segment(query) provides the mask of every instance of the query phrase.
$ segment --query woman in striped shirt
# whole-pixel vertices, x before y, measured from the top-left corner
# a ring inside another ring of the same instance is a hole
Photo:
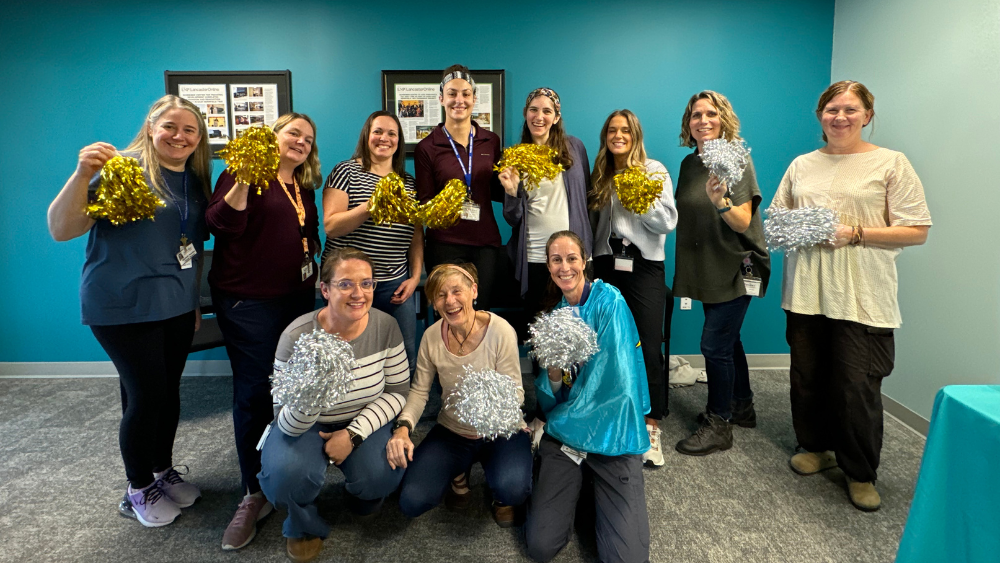
[[[288,556],[295,561],[306,561],[315,557],[330,529],[318,513],[315,502],[324,482],[328,463],[337,465],[344,475],[350,510],[359,514],[370,514],[379,509],[385,496],[395,490],[403,477],[403,469],[390,467],[385,452],[391,434],[392,422],[403,409],[409,389],[409,372],[401,334],[393,317],[371,308],[376,282],[373,278],[374,262],[364,253],[352,247],[332,251],[324,262],[321,273],[321,289],[328,306],[295,319],[283,332],[275,356],[275,370],[282,369],[291,356],[295,343],[300,336],[318,329],[337,335],[350,344],[354,352],[354,381],[349,391],[337,405],[321,412],[304,412],[290,405],[276,404],[279,413],[262,440],[262,469],[258,477],[264,494],[273,505],[288,512],[283,528]]]
[[[395,317],[402,334],[411,369],[416,365],[416,302],[413,294],[419,283],[422,273],[423,249],[423,230],[407,224],[375,225],[368,210],[368,202],[377,183],[391,172],[400,175],[408,191],[415,193],[414,178],[405,171],[405,156],[401,146],[401,125],[395,115],[385,111],[376,111],[369,116],[363,127],[353,157],[337,165],[328,177],[323,197],[324,225],[328,237],[324,257],[337,248],[352,247],[363,251],[372,258],[374,265],[374,278],[378,283],[373,298],[373,307]]]

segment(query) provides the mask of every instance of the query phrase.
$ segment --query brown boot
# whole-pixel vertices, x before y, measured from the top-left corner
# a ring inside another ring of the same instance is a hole
[[[793,455],[789,461],[790,468],[800,475],[806,476],[815,474],[825,470],[837,467],[837,464],[834,452],[829,451],[823,452],[803,452]]]
[[[877,511],[880,507],[881,501],[880,496],[875,487],[874,482],[858,482],[848,478],[848,489],[849,497],[853,505],[860,510],[867,512],[872,512]]]
[[[514,525],[515,511],[513,506],[499,504],[495,502],[492,505],[492,511],[493,517],[498,526],[502,528],[509,528]]]
[[[286,538],[286,553],[289,559],[297,563],[306,563],[316,558],[322,549],[323,545],[323,539],[316,537],[307,537],[305,538]]]
[[[451,484],[445,495],[445,504],[448,509],[461,511],[468,508],[471,498],[471,492],[469,486],[467,474],[463,473],[452,480]]]

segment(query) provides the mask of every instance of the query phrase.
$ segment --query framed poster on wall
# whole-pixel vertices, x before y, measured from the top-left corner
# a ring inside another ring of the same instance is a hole
[[[442,70],[382,70],[382,89],[383,109],[394,113],[400,119],[405,150],[407,154],[412,154],[418,142],[429,134],[444,118],[439,98]],[[505,70],[469,70],[476,85],[476,101],[472,117],[480,126],[497,134],[504,144]]]
[[[209,144],[214,158],[219,158],[218,153],[228,141],[234,138],[243,130],[251,126],[270,125],[281,115],[292,110],[291,79],[290,70],[278,71],[164,71],[166,93],[185,98],[199,107],[206,124]]]

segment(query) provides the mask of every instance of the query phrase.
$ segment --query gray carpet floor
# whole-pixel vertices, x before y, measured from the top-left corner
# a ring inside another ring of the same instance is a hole
[[[261,522],[255,542],[237,553],[220,550],[221,535],[240,500],[238,467],[231,436],[231,379],[222,377],[183,378],[182,417],[175,447],[175,462],[190,465],[189,480],[201,487],[204,497],[170,526],[150,530],[118,515],[117,506],[126,485],[117,443],[120,404],[116,379],[0,379],[0,562],[45,561],[126,562],[285,561],[281,524],[284,515],[279,512]],[[672,391],[671,415],[662,422],[666,467],[645,470],[653,562],[890,562],[894,557],[913,495],[924,439],[888,416],[878,487],[883,497],[883,510],[869,515],[854,509],[846,498],[844,476],[838,469],[810,477],[796,476],[786,465],[795,445],[788,406],[787,371],[755,371],[751,373],[760,425],[756,429],[734,429],[736,445],[729,451],[697,459],[675,453],[672,445],[695,428],[695,416],[704,406],[707,392],[704,384]],[[439,507],[411,522],[401,515],[392,496],[380,514],[369,520],[357,520],[345,510],[342,474],[330,469],[327,486],[319,499],[322,513],[335,530],[326,543],[320,561],[454,561],[485,562],[528,561],[520,528],[500,529],[493,523],[488,510],[482,471],[477,468],[471,477],[475,502],[464,514]],[[555,562],[597,561],[591,530],[581,529]]]

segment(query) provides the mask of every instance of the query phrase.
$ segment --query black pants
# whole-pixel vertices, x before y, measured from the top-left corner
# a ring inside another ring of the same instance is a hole
[[[489,310],[492,306],[493,287],[497,281],[497,263],[499,252],[498,248],[490,246],[476,246],[445,243],[429,240],[425,244],[424,258],[428,274],[437,265],[445,263],[457,263],[468,262],[474,264],[478,272],[478,296],[476,306],[476,310]],[[434,296],[428,296],[432,301]]]
[[[315,290],[310,288],[283,297],[268,299],[250,299],[213,289],[213,302],[233,372],[233,418],[236,448],[239,460],[244,492],[255,493],[261,490],[257,476],[261,469],[261,456],[256,446],[266,428],[274,418],[272,403],[270,377],[272,373],[276,348],[281,334],[286,327],[299,316],[315,309]]]
[[[568,543],[573,528],[578,502],[585,486],[592,485],[596,536],[599,560],[603,562],[647,562],[649,558],[649,525],[641,457],[636,455],[608,456],[589,454],[579,466],[561,451],[562,444],[545,434],[539,445],[540,464],[538,478],[533,488],[528,516],[524,528],[528,554],[538,562],[548,562]]]
[[[883,410],[881,396],[881,380],[892,372],[894,361],[894,338],[892,329],[876,328],[853,322],[833,319],[820,315],[802,315],[786,311],[787,319],[786,339],[791,349],[791,406],[794,428],[799,445],[806,450],[815,452],[834,450],[839,467],[850,477],[861,482],[875,481],[879,463],[883,434]]]
[[[641,342],[651,404],[650,418],[659,420],[669,415],[667,377],[663,359],[669,356],[669,340],[673,301],[672,291],[665,283],[665,271],[663,262],[646,260],[641,257],[640,252],[633,244],[626,248],[626,255],[633,257],[633,272],[615,271],[613,256],[601,256],[594,258],[594,268],[597,277],[614,286],[621,292],[635,321]],[[621,255],[621,240],[612,238],[610,242],[614,254]],[[661,341],[664,345],[661,353]]]
[[[135,489],[143,488],[153,482],[153,471],[162,471],[172,466],[172,449],[180,412],[179,384],[193,337],[195,315],[193,311],[162,321],[90,327],[97,340],[106,352],[118,371],[123,415],[119,430],[119,444],[128,480]]]

